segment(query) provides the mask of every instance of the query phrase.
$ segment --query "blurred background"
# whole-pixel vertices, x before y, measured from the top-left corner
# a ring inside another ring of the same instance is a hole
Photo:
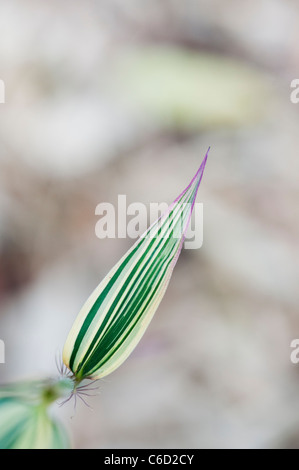
[[[66,336],[83,303],[103,277],[133,243],[130,239],[98,239],[95,233],[95,207],[102,202],[117,204],[118,194],[126,194],[128,203],[172,202],[192,178],[210,145],[210,155],[197,200],[204,204],[204,241],[201,250],[183,250],[166,295],[144,337],[126,363],[100,383],[100,396],[88,400],[94,411],[79,403],[75,413],[72,402],[56,411],[70,431],[75,448],[299,448],[299,366],[290,362],[290,340],[299,338],[298,247],[299,105],[290,103],[291,80],[299,77],[299,4],[294,1],[264,0],[245,2],[234,0],[147,0],[100,0],[39,2],[38,0],[1,2],[0,7],[0,78],[5,84],[5,104],[0,104],[0,337],[5,343],[5,364],[0,364],[0,383],[56,375],[55,357],[61,353]]]

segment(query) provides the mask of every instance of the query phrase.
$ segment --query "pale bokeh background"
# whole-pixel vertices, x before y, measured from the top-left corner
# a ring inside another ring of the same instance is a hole
[[[6,344],[6,364],[0,364],[0,383],[56,374],[55,355],[61,351],[69,329],[83,302],[112,266],[132,244],[131,239],[99,240],[95,234],[95,207],[101,202],[116,203],[118,194],[126,194],[129,202],[171,202],[191,179],[210,145],[211,151],[197,201],[204,203],[204,243],[202,249],[183,251],[167,293],[143,340],[125,364],[101,383],[101,396],[90,399],[93,411],[79,404],[75,414],[71,404],[56,410],[70,430],[76,448],[134,448],[299,447],[299,366],[290,362],[290,340],[299,337],[298,252],[299,105],[290,103],[290,81],[299,77],[299,9],[298,2],[217,0],[122,1],[118,0],[27,2],[12,0],[0,4],[0,77],[6,84],[6,103],[0,105],[0,337]]]

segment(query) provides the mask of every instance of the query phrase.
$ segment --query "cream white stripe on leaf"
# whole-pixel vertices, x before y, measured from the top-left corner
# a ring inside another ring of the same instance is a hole
[[[119,366],[129,355],[138,343],[162,300],[175,265],[182,248],[186,232],[189,225],[194,204],[207,159],[206,155],[198,171],[187,187],[169,207],[167,211],[143,234],[131,248],[112,269],[87,300],[74,323],[66,341],[63,352],[63,360],[65,364],[73,373],[77,383],[86,378],[97,379],[109,374]]]

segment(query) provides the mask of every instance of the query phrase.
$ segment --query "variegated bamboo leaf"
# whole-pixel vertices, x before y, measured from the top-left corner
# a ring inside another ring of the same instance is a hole
[[[162,299],[167,287],[184,242],[186,231],[190,222],[192,211],[207,159],[206,155],[198,171],[188,186],[169,207],[167,211],[142,235],[132,247],[112,269],[90,296],[77,317],[66,341],[63,352],[63,362],[73,373],[77,383],[85,378],[98,379],[109,374],[122,364],[138,343],[150,322]]]

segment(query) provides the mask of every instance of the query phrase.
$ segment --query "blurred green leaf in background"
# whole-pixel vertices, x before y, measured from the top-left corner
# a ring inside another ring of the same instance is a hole
[[[199,53],[179,48],[162,46],[154,48],[149,46],[133,50],[124,50],[116,60],[115,65],[116,71],[113,75],[117,93],[123,94],[124,99],[128,99],[158,124],[170,129],[189,132],[221,126],[239,126],[247,122],[253,122],[264,113],[264,102],[269,93],[269,85],[262,73],[253,67],[236,59],[215,54]]]

